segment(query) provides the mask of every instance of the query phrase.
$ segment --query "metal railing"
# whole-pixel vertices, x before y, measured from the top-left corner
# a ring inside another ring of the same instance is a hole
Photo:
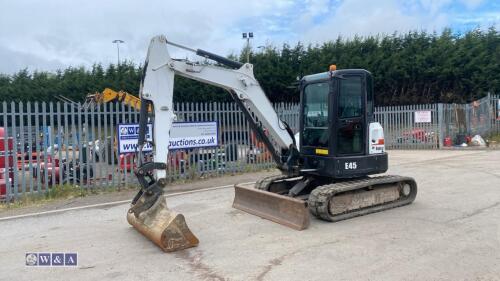
[[[380,123],[384,129],[385,144],[387,149],[433,149],[438,148],[439,140],[439,134],[438,106],[435,104],[427,104],[423,105],[392,106],[386,107],[377,107],[374,112],[375,120]],[[417,113],[423,115],[418,121]]]

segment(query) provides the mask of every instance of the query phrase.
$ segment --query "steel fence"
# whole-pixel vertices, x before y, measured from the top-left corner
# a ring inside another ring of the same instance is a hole
[[[489,100],[489,104],[491,109],[492,115],[490,119],[490,123],[491,133],[489,134],[500,134],[500,96],[498,95],[491,95]]]
[[[2,102],[0,115],[0,199],[4,200],[18,197],[24,194],[43,194],[56,185],[78,185],[85,189],[133,186],[137,184],[134,172],[137,163],[135,154],[118,155],[116,141],[118,124],[139,122],[139,113],[132,108],[118,103],[112,103],[94,108],[84,108],[80,103],[10,103]],[[188,149],[171,151],[168,162],[168,176],[169,180],[188,179],[257,170],[273,167],[271,156],[252,132],[248,123],[235,103],[176,103],[175,108],[177,121],[217,121],[219,133],[219,147]],[[291,125],[295,131],[298,127],[298,112],[295,104],[276,104],[275,108],[281,118]]]
[[[376,107],[374,113],[375,121],[380,122],[384,129],[385,144],[388,149],[429,149],[438,148],[439,141],[438,136],[438,128],[439,124],[437,116],[438,114],[437,110],[438,108],[436,104],[426,104],[424,105],[392,106],[386,107]]]
[[[484,137],[500,133],[500,115],[499,96],[492,95],[488,94],[486,97],[468,104],[439,104],[440,120],[442,120],[440,128],[441,142],[439,143],[443,146],[443,141],[447,138],[454,144],[461,144],[467,142],[467,137],[477,135]]]
[[[84,108],[78,103],[3,103],[0,107],[0,196],[2,200],[16,198],[24,194],[42,194],[55,186],[78,185],[85,189],[133,186],[137,184],[134,172],[136,168],[136,154],[118,155],[116,141],[118,124],[139,122],[138,112],[122,104],[112,103],[93,108]],[[176,150],[170,152],[168,163],[168,180],[189,179],[270,168],[274,166],[271,156],[257,138],[235,103],[176,103],[175,108],[177,121],[217,121],[219,133],[219,147]],[[460,138],[465,134],[491,134],[500,132],[499,96],[489,96],[468,105],[439,104],[381,107],[375,108],[375,120],[381,123],[385,130],[386,147],[390,149],[433,149],[443,147],[446,139]],[[299,105],[291,103],[275,104],[276,112],[296,133],[299,129]]]

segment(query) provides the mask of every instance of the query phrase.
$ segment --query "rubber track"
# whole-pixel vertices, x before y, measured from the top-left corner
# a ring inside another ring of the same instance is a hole
[[[334,222],[368,214],[385,210],[409,204],[413,202],[416,196],[417,190],[417,186],[415,180],[410,177],[388,175],[383,176],[379,176],[330,184],[317,187],[311,193],[308,199],[309,211],[315,216],[323,220]],[[406,197],[402,197],[395,201],[383,204],[368,207],[332,216],[329,210],[329,201],[334,195],[339,193],[363,188],[371,186],[375,186],[383,184],[396,184],[401,182],[406,182],[410,183],[411,189],[410,195]]]
[[[260,190],[267,191],[269,190],[269,187],[273,182],[286,179],[291,177],[284,175],[271,175],[273,176],[269,176],[259,179],[255,184],[255,188]]]

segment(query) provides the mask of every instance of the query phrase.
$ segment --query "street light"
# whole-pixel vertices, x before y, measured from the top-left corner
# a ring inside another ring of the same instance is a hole
[[[117,66],[119,66],[120,62],[120,58],[119,45],[120,43],[124,43],[124,41],[123,40],[115,39],[117,40],[113,40],[112,43],[115,43],[117,46],[117,62],[118,62]]]
[[[242,33],[242,38],[245,39],[246,39],[247,43],[247,53],[246,55],[247,59],[247,63],[249,63],[250,47],[249,42],[252,37],[253,39],[253,32],[247,32],[249,33],[244,32],[246,33]]]

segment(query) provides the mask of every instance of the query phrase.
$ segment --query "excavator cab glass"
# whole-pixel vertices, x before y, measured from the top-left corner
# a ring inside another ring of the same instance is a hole
[[[383,157],[370,157],[368,153],[370,145],[368,141],[370,123],[373,119],[373,104],[372,77],[368,71],[357,69],[345,69],[332,71],[306,76],[301,81],[301,107],[302,111],[300,123],[301,138],[299,142],[304,168],[311,171],[311,173],[335,178],[354,177],[363,174],[379,173],[385,171],[387,163],[387,159]],[[356,169],[344,169],[346,162],[350,168],[356,166]]]
[[[334,92],[336,100],[336,107],[337,111],[336,118],[336,131],[337,135],[336,140],[337,147],[336,151],[336,155],[348,155],[365,154],[364,146],[365,124],[364,120],[365,114],[364,110],[365,94],[362,76],[358,75],[346,75],[341,79],[337,79],[334,84],[337,88]]]
[[[303,140],[305,146],[328,148],[329,132],[328,123],[328,101],[330,89],[328,82],[319,82],[307,85],[304,90],[304,101],[303,114],[304,126],[303,133],[304,135]]]

